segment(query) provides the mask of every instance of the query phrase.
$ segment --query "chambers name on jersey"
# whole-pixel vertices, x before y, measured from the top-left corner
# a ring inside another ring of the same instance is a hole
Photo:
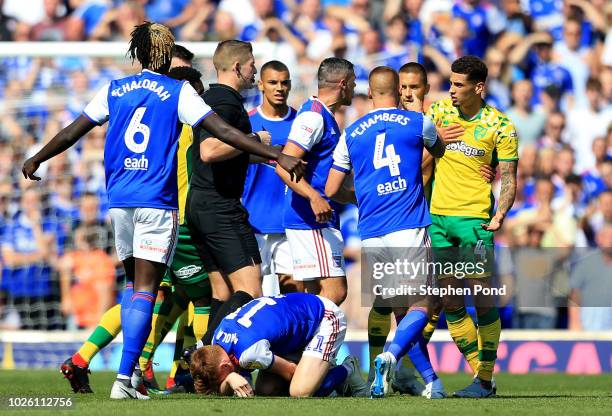
[[[353,170],[356,195],[359,209],[359,232],[362,239],[377,237],[397,231],[428,226],[431,222],[423,189],[421,166],[422,153],[424,146],[431,147],[436,143],[437,137],[435,127],[429,118],[420,113],[392,108],[382,108],[371,111],[350,125],[343,134],[335,150],[333,168],[345,172]]]
[[[447,145],[444,156],[435,161],[435,181],[431,201],[431,213],[438,215],[489,218],[493,207],[493,201],[491,189],[492,185],[482,178],[479,171],[483,165],[492,163],[495,153],[498,161],[509,161],[518,160],[518,137],[513,124],[505,114],[485,103],[477,115],[470,119],[464,118],[459,109],[453,105],[451,98],[432,103],[427,113],[435,123],[444,126],[459,124],[465,129],[460,141]]]

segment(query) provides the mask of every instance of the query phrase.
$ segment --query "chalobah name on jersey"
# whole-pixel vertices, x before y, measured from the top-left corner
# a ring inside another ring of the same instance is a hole
[[[117,97],[121,97],[126,93],[140,89],[147,89],[155,93],[162,101],[165,101],[172,96],[164,87],[163,85],[158,85],[157,81],[152,81],[148,79],[135,81],[134,79],[131,83],[124,84],[119,87],[112,90],[111,95]]]
[[[370,127],[379,121],[392,122],[397,123],[405,127],[410,120],[407,116],[395,113],[389,113],[385,112],[383,113],[378,113],[361,122],[351,133],[351,137],[355,137],[362,134]]]
[[[446,145],[446,151],[458,151],[462,153],[469,157],[481,157],[485,155],[485,150],[476,148],[468,145],[463,141],[452,143]]]

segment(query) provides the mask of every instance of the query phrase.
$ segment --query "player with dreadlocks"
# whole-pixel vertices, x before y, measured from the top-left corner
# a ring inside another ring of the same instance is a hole
[[[193,126],[201,126],[223,141],[244,151],[274,160],[298,179],[302,176],[304,166],[299,160],[282,155],[277,149],[262,144],[230,126],[214,113],[188,82],[171,79],[165,75],[170,68],[174,45],[174,38],[169,29],[157,23],[146,22],[132,31],[128,55],[142,65],[142,72],[109,83],[100,90],[78,118],[60,132],[36,154],[25,162],[22,171],[26,179],[41,180],[35,173],[40,164],[68,149],[95,127],[109,121],[104,157],[107,191],[117,253],[125,268],[127,281],[122,300],[121,317],[124,336],[123,350],[117,378],[111,390],[111,399],[144,399],[149,398],[134,390],[130,379],[151,327],[151,318],[158,286],[173,257],[178,233],[177,149],[181,123]]]

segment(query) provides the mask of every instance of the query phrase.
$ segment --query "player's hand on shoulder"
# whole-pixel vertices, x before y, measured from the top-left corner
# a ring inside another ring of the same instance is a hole
[[[307,163],[301,159],[281,153],[277,160],[278,165],[279,165],[291,175],[291,179],[295,182],[297,182],[303,177],[304,173]]]
[[[464,134],[465,130],[461,125],[456,123],[446,126],[442,126],[439,122],[436,126],[436,128],[438,135],[442,140],[446,144],[452,143],[460,141],[460,137]]]
[[[331,220],[333,213],[333,209],[329,204],[324,198],[317,194],[310,198],[310,202],[311,208],[316,218],[317,222],[321,223],[325,223]]]
[[[35,158],[28,158],[24,163],[22,170],[23,175],[27,179],[39,181],[41,178],[33,174],[36,172],[40,165],[41,164],[33,159]]]
[[[495,178],[496,174],[496,170],[491,166],[487,164],[485,164],[481,166],[479,170],[482,177],[486,182],[491,183]]]
[[[250,397],[254,396],[253,390],[247,379],[235,372],[231,372],[226,378],[223,383],[227,383],[233,392],[235,396],[242,397]]]

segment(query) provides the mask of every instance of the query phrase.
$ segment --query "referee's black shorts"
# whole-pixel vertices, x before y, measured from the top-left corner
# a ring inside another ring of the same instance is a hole
[[[195,244],[200,252],[204,266],[208,272],[219,271],[230,274],[244,267],[262,263],[256,239],[252,228],[248,221],[248,213],[239,200],[218,197],[204,191],[200,191],[192,188],[189,193],[186,205],[186,221]]]

